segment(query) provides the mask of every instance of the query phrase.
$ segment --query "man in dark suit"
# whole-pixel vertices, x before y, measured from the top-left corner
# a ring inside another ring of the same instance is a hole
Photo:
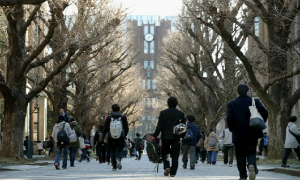
[[[178,160],[180,152],[180,136],[173,134],[173,127],[179,124],[180,123],[185,123],[185,120],[184,113],[180,111],[176,108],[178,104],[178,100],[174,97],[170,97],[168,100],[168,104],[169,108],[160,112],[159,120],[154,134],[152,135],[156,138],[161,132],[162,148],[162,156],[165,170],[164,175],[174,177],[176,174],[178,167]],[[171,154],[172,160],[172,165],[170,168],[170,162],[167,154]]]
[[[263,132],[260,130],[249,126],[250,122],[250,116],[251,116],[249,108],[252,104],[252,98],[247,95],[249,88],[246,84],[240,84],[237,89],[238,94],[239,96],[235,99],[229,102],[227,106],[227,117],[226,119],[228,124],[229,130],[233,133],[232,138],[235,148],[238,169],[240,174],[240,180],[247,179],[247,172],[246,167],[248,167],[249,172],[249,176],[250,180],[255,180],[256,176],[258,172],[256,165],[256,148],[258,139],[263,137]],[[266,123],[268,116],[268,111],[257,98],[255,100],[256,107]],[[248,163],[248,166],[246,164],[246,159]]]

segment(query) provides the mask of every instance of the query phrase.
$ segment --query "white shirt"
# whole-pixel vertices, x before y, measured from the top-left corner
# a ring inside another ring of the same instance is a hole
[[[232,131],[231,133],[227,127],[225,130],[223,130],[219,136],[221,138],[223,138],[223,145],[233,145],[232,140]]]
[[[294,149],[298,147],[299,145],[299,144],[296,139],[289,131],[290,129],[291,131],[292,132],[297,135],[300,135],[300,131],[298,129],[296,124],[292,122],[289,122],[287,127],[286,129],[286,133],[285,146],[283,147],[288,148],[292,148]]]

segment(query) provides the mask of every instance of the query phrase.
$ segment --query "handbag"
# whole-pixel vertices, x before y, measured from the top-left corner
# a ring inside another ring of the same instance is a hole
[[[297,135],[290,130],[290,129],[289,127],[289,132],[294,136],[299,144],[300,144],[300,136],[298,135]]]
[[[258,111],[256,107],[254,98],[252,98],[252,106],[249,106],[250,114],[251,112],[250,121],[250,126],[260,130],[264,130],[266,127],[265,121],[263,119],[261,115]]]
[[[85,143],[83,137],[79,137],[80,149],[85,149]]]

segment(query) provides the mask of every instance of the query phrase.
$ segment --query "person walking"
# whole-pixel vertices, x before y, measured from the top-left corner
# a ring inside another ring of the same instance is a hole
[[[59,114],[63,116],[65,118],[65,122],[69,123],[70,119],[68,114],[63,111],[65,110],[61,108],[59,111]]]
[[[130,157],[133,157],[134,156],[134,152],[135,144],[133,140],[132,142],[129,138],[128,142],[129,141]]]
[[[51,153],[53,153],[54,144],[54,140],[52,136],[50,136],[50,138],[48,142],[49,153],[48,154],[50,157]]]
[[[260,143],[260,150],[262,150],[264,157],[267,158],[268,152],[269,138],[268,134],[266,133],[268,132],[264,132],[264,136],[261,138]]]
[[[195,116],[191,115],[188,115],[187,118],[187,129],[192,131],[193,136],[191,140],[187,140],[183,139],[182,142],[183,157],[182,160],[183,164],[183,168],[185,169],[187,168],[188,158],[188,152],[190,152],[190,169],[193,170],[195,169],[196,157],[196,146],[200,138],[200,131],[198,126],[194,123],[195,119]]]
[[[107,141],[110,151],[111,160],[113,168],[114,169],[111,170],[116,171],[117,167],[120,171],[122,168],[121,162],[123,154],[123,149],[125,145],[125,139],[127,135],[129,130],[128,126],[128,122],[126,116],[122,115],[120,112],[120,107],[118,104],[114,104],[113,106],[112,104],[112,111],[111,115],[107,117],[104,124],[103,137],[105,141]],[[106,137],[107,134],[107,139]]]
[[[73,132],[71,133],[75,133],[77,137],[77,140],[74,142],[70,143],[69,148],[70,163],[70,167],[75,167],[75,159],[77,150],[80,146],[79,137],[82,136],[82,130],[80,126],[78,125],[76,119],[72,117],[70,120],[70,126]]]
[[[164,175],[167,176],[175,177],[176,174],[178,169],[178,162],[180,151],[180,136],[174,134],[173,131],[173,127],[179,124],[180,123],[186,123],[185,117],[183,112],[180,111],[176,108],[178,104],[178,101],[176,97],[170,97],[167,102],[169,108],[160,112],[159,118],[156,129],[153,135],[153,138],[157,138],[161,132],[162,148],[162,155],[164,170]],[[169,156],[168,156],[170,153],[172,160],[172,166],[170,166]]]
[[[228,156],[230,156],[229,165],[231,168],[233,164],[234,152],[234,144],[232,142],[232,131],[231,133],[229,129],[227,125],[226,129],[224,129],[221,133],[219,137],[223,139],[223,151],[224,155],[223,157],[224,165],[227,166],[228,162]]]
[[[38,140],[37,143],[37,150],[39,153],[40,156],[43,149],[43,143],[42,145],[41,141]]]
[[[67,168],[67,164],[68,148],[69,144],[65,144],[65,143],[58,140],[57,135],[60,131],[64,130],[66,134],[66,136],[70,136],[71,132],[71,129],[69,124],[65,122],[65,119],[63,115],[59,115],[55,124],[53,128],[52,135],[56,144],[57,144],[56,149],[57,154],[56,155],[54,164],[56,169],[59,170],[60,168],[60,159],[62,152],[63,154],[63,163],[62,168],[65,169]]]
[[[103,156],[102,150],[105,145],[103,141],[103,127],[102,125],[98,128],[100,129],[96,131],[94,139],[94,144],[96,147],[96,161],[99,160],[99,164],[105,163],[105,157],[101,157]]]
[[[219,141],[217,136],[211,127],[210,132],[207,137],[204,143],[204,145],[207,151],[208,156],[207,159],[207,164],[211,164],[215,165],[217,161],[217,156],[219,149],[218,145]]]
[[[250,113],[249,106],[252,106],[252,98],[247,95],[249,88],[246,84],[240,84],[237,88],[238,97],[227,104],[227,115],[226,119],[229,129],[232,133],[232,141],[234,144],[238,170],[239,170],[240,180],[244,180],[248,177],[246,168],[248,167],[249,173],[249,180],[255,180],[257,173],[258,175],[258,170],[256,166],[256,150],[258,139],[263,137],[263,131],[256,128],[250,126],[250,118],[251,114]],[[267,110],[258,99],[255,99],[255,104],[258,111],[266,123],[268,116],[268,112]],[[248,165],[245,163],[248,162]]]
[[[297,121],[297,117],[296,116],[292,116],[291,115],[290,120],[286,128],[286,136],[285,143],[284,148],[285,146],[285,152],[282,161],[282,163],[281,167],[289,167],[289,165],[287,165],[287,160],[289,156],[293,149],[297,155],[299,162],[300,160],[300,145],[298,141],[297,140],[294,135],[299,136],[300,136],[300,132],[296,124],[294,123]]]
[[[77,162],[82,162],[83,159],[87,159],[87,163],[91,162],[90,161],[89,157],[88,157],[86,152],[90,147],[89,142],[87,138],[87,136],[84,132],[82,136],[82,137],[84,140],[85,144],[85,148],[81,149],[82,152],[81,157],[81,159]]]
[[[143,149],[144,151],[144,142],[142,138],[141,138],[139,133],[136,133],[136,138],[134,139],[135,143],[135,147],[138,154],[139,155],[137,155],[135,160],[141,160],[142,152]]]
[[[205,147],[204,148],[204,144],[206,137],[205,132],[203,131],[201,131],[201,135],[200,140],[198,144],[200,151],[200,161],[204,164],[205,161],[207,156],[207,151]]]
[[[27,157],[28,153],[28,150],[29,138],[30,137],[26,136],[24,142],[23,140],[23,145],[24,145],[26,150],[25,151],[27,152],[25,153]]]
[[[49,152],[48,153],[49,145],[49,140],[47,137],[43,143],[43,148],[45,152],[45,156],[47,156]]]

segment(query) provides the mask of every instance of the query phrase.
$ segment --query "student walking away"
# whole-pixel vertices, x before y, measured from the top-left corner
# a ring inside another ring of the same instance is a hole
[[[260,143],[260,150],[262,150],[263,154],[265,157],[266,159],[268,154],[269,139],[269,135],[268,137],[267,132],[264,132],[264,136],[261,138]]]
[[[89,157],[87,155],[86,151],[90,148],[90,144],[87,138],[87,136],[84,132],[82,136],[82,137],[84,140],[85,144],[85,148],[81,149],[82,152],[81,157],[81,159],[77,162],[82,162],[83,159],[87,159],[87,163],[91,162],[90,161]]]
[[[139,133],[136,133],[136,138],[134,139],[135,143],[135,147],[138,154],[135,160],[141,160],[142,152],[144,149],[144,142],[142,138],[141,138]]]
[[[201,136],[199,142],[198,140],[197,146],[199,147],[200,153],[200,161],[204,164],[205,161],[207,156],[207,151],[205,147],[204,148],[204,144],[206,137],[205,132],[203,131],[201,131]]]
[[[26,150],[25,149],[26,153],[25,152],[26,156],[28,154],[28,150],[29,138],[30,137],[26,136],[24,141],[23,144],[24,145]]]
[[[237,90],[239,96],[235,99],[229,102],[227,106],[227,115],[226,119],[229,129],[232,133],[232,140],[234,144],[238,170],[239,170],[240,179],[242,180],[247,179],[248,175],[247,174],[247,166],[249,171],[249,180],[255,180],[257,173],[258,175],[258,170],[256,166],[256,150],[258,139],[263,137],[263,133],[260,129],[250,126],[250,116],[251,116],[249,108],[252,104],[252,98],[247,95],[249,88],[246,84],[239,84]],[[255,99],[255,105],[258,111],[266,123],[268,116],[268,112],[267,110],[258,99]],[[248,161],[248,165],[246,164]]]
[[[49,140],[47,137],[43,143],[43,148],[45,152],[46,157],[48,154],[49,156],[48,151],[48,147],[49,149],[48,144]]]
[[[72,130],[70,137],[69,153],[70,159],[70,167],[75,167],[75,159],[77,150],[80,146],[79,137],[83,136],[82,135],[82,130],[80,126],[77,123],[75,118],[71,118],[70,121],[70,126]]]
[[[300,146],[299,142],[300,132],[295,123],[297,121],[297,117],[296,116],[292,116],[290,117],[290,121],[288,124],[286,128],[286,136],[285,143],[284,148],[285,146],[285,152],[282,160],[282,164],[281,167],[289,167],[289,165],[287,165],[287,160],[293,149],[295,153],[296,153],[299,161],[300,161]],[[296,137],[298,137],[298,141],[297,139]]]
[[[127,138],[125,138],[125,145],[123,149],[123,158],[127,158],[128,150],[129,143],[128,142]]]
[[[39,153],[40,156],[41,154],[41,153],[43,150],[43,143],[42,145],[41,141],[38,140],[37,143],[37,150]]]
[[[57,121],[53,128],[52,135],[56,144],[57,144],[56,149],[57,153],[55,158],[55,162],[54,164],[56,169],[59,170],[60,168],[60,159],[62,152],[63,154],[63,163],[62,168],[65,169],[67,168],[67,164],[68,148],[70,142],[69,137],[71,133],[71,129],[69,124],[65,122],[65,120],[64,116],[60,115],[59,115],[57,119]]]
[[[65,110],[61,108],[59,111],[59,114],[63,116],[65,118],[65,122],[69,123],[70,119],[68,114],[63,111]]]
[[[49,153],[48,154],[50,157],[51,153],[53,153],[54,144],[54,140],[52,136],[50,136],[50,138],[48,142]]]
[[[106,142],[108,141],[108,145],[110,149],[110,153],[112,165],[113,167],[112,171],[116,171],[117,167],[120,171],[122,168],[121,162],[123,154],[123,149],[125,146],[125,138],[127,135],[128,131],[129,131],[127,118],[120,113],[120,106],[116,104],[112,105],[112,111],[111,115],[107,117],[105,122],[104,124],[103,137]]]
[[[215,165],[217,161],[217,156],[219,149],[218,145],[219,141],[217,136],[213,130],[212,128],[211,128],[207,138],[206,139],[204,145],[207,151],[208,156],[207,159],[207,164],[211,164]]]
[[[180,111],[176,108],[178,104],[178,101],[176,97],[170,97],[167,102],[168,102],[168,106],[169,108],[160,112],[158,123],[155,131],[153,135],[155,139],[156,138],[158,137],[161,132],[162,148],[162,155],[164,170],[164,175],[173,177],[176,175],[178,167],[178,162],[180,151],[180,138],[182,137],[173,133],[173,127],[177,126],[178,124],[183,123],[185,124],[185,120],[184,113]],[[168,156],[170,153],[172,160],[172,166],[170,166],[169,156]]]
[[[185,169],[187,168],[188,158],[188,152],[190,152],[190,169],[193,170],[195,169],[195,165],[196,159],[195,154],[196,156],[196,146],[200,138],[200,131],[198,126],[194,123],[195,119],[195,116],[191,115],[188,115],[187,118],[187,132],[185,138],[182,139],[183,159],[182,157],[183,164],[183,168]]]
[[[102,125],[98,128],[100,129],[96,131],[94,139],[94,144],[96,147],[96,161],[100,160],[99,161],[100,164],[105,163],[105,157],[102,157],[103,153],[102,152],[103,147],[105,146],[103,140],[103,127]]]
[[[223,155],[224,161],[224,165],[227,166],[228,162],[228,156],[230,156],[229,165],[231,167],[232,167],[234,155],[234,144],[232,142],[232,131],[231,133],[227,125],[226,129],[224,129],[221,133],[219,137],[223,139],[223,149],[224,157]]]

